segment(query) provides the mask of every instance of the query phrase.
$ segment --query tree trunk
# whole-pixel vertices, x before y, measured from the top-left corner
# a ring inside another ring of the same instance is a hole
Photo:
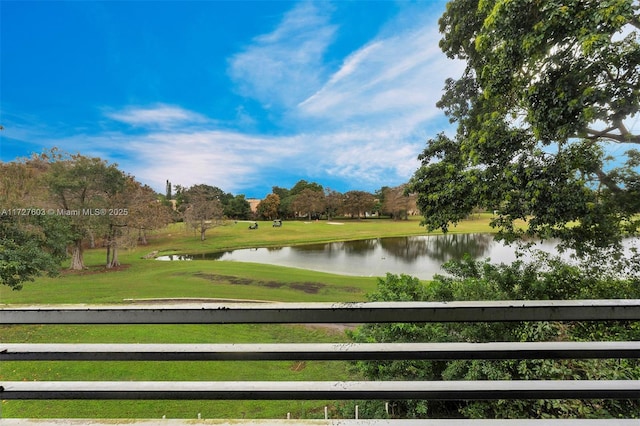
[[[107,245],[107,261],[106,268],[111,268],[116,267],[121,265],[118,259],[117,235],[117,231],[113,224],[109,224],[109,229]]]
[[[147,245],[148,243],[146,237],[146,229],[142,228],[140,228],[139,231],[139,235],[138,240],[139,244],[143,245]]]
[[[107,266],[107,268],[111,268],[120,266],[120,263],[118,257],[118,249],[116,240],[115,237],[112,241],[112,254],[110,263]]]
[[[71,264],[69,269],[74,270],[82,270],[86,268],[83,262],[83,258],[82,239],[78,239],[74,241],[71,259]]]
[[[205,235],[207,228],[205,221],[206,220],[201,220],[200,223],[200,237],[201,241],[205,241]]]
[[[114,234],[113,225],[109,224],[109,229],[106,236],[106,265],[105,263],[106,268],[110,268],[111,266],[111,250],[112,244],[114,240]]]

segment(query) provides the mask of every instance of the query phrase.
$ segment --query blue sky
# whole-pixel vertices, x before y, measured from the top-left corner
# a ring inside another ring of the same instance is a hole
[[[447,59],[438,47],[437,20],[444,10],[445,1],[297,1],[135,1],[45,1],[0,1],[0,123],[6,128],[0,135],[0,160],[7,161],[55,146],[67,152],[103,157],[162,193],[166,180],[185,186],[206,182],[228,192],[262,198],[276,185],[289,188],[302,178],[342,192],[354,189],[374,191],[384,185],[393,186],[407,181],[418,166],[417,158],[428,138],[450,127],[442,112],[435,107],[446,78],[460,76],[464,64]]]

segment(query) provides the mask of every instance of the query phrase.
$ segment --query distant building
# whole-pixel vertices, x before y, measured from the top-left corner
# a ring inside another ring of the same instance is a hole
[[[262,201],[261,199],[253,198],[248,198],[247,201],[249,202],[251,211],[254,213],[256,213],[258,204]]]

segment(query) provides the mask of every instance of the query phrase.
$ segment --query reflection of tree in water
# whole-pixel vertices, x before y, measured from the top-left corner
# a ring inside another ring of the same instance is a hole
[[[318,243],[316,244],[308,244],[296,246],[291,246],[290,249],[292,252],[313,253],[318,253],[329,254],[336,252],[342,252],[343,248],[342,243]]]
[[[428,239],[429,237],[394,237],[392,238],[384,238],[380,240],[380,244],[384,252],[390,256],[404,260],[408,263],[413,263],[416,259],[429,255]]]
[[[315,251],[323,253],[325,255],[331,256],[333,253],[341,255],[346,254],[352,256],[367,256],[377,247],[378,241],[377,239],[370,239],[366,240],[362,240],[341,242],[337,242],[321,244],[314,244],[290,247],[293,251],[311,252]]]
[[[350,255],[367,256],[371,251],[375,250],[379,240],[375,239],[368,239],[370,240],[365,240],[351,241],[344,244],[343,250]]]
[[[221,259],[224,255],[228,253],[232,253],[232,251],[224,251],[220,252],[213,252],[203,253],[191,255],[190,256],[192,260],[217,260]]]
[[[386,238],[380,240],[381,246],[385,252],[394,257],[403,259],[408,262],[413,262],[421,258],[426,256],[438,262],[442,263],[454,259],[461,259],[467,253],[474,258],[481,258],[488,252],[494,237],[490,234],[448,234],[439,236],[416,237]]]

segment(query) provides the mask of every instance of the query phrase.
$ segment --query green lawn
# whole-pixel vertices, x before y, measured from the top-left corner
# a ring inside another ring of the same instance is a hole
[[[284,301],[361,301],[376,285],[376,279],[369,277],[348,277],[297,269],[250,263],[206,261],[164,262],[142,259],[145,254],[157,250],[160,254],[208,252],[235,248],[268,247],[310,243],[425,234],[416,217],[408,221],[373,220],[341,221],[342,225],[332,225],[325,222],[286,221],[281,228],[272,228],[270,222],[260,222],[258,230],[247,230],[248,223],[240,222],[209,230],[203,243],[180,223],[150,235],[148,245],[120,251],[121,269],[108,271],[103,268],[105,249],[92,249],[85,252],[86,272],[63,272],[56,278],[40,277],[17,292],[0,285],[0,304],[124,303],[128,299],[169,298],[209,298]],[[0,380],[327,380],[355,379],[346,362],[314,362],[5,362],[0,365]],[[348,340],[344,334],[333,330],[292,325],[156,325],[152,326],[0,326],[0,342],[173,343],[205,343],[342,342]],[[203,418],[286,418],[287,411],[295,418],[323,418],[325,404],[335,414],[335,403],[323,401],[2,401],[0,414],[5,417],[114,418],[195,418],[199,412]],[[480,215],[452,229],[456,232],[489,232],[490,215]]]

